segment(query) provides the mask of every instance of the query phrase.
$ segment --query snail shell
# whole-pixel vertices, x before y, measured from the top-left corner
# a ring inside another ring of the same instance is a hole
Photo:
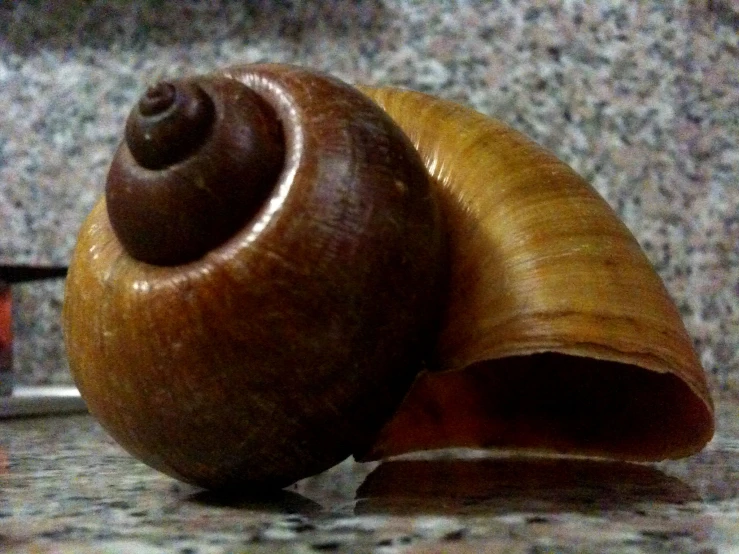
[[[674,303],[632,234],[598,193],[572,169],[526,137],[498,121],[458,105],[415,92],[364,87],[364,91],[383,107],[413,141],[441,195],[450,235],[450,299],[438,344],[438,372],[422,372],[399,410],[364,459],[378,458],[421,449],[471,446],[529,450],[647,461],[687,456],[700,450],[714,433],[714,410],[703,370]]]
[[[418,156],[408,140],[379,107],[357,91],[333,79],[291,67],[257,66],[174,84],[178,94],[189,98],[150,111],[149,104],[161,104],[162,90],[150,90],[130,118],[158,120],[132,124],[110,168],[107,199],[100,200],[82,227],[68,276],[64,312],[66,346],[75,380],[91,411],[118,442],[148,464],[182,480],[207,487],[282,486],[336,464],[356,450],[364,448],[398,406],[427,355],[442,306],[447,252],[437,199]],[[284,139],[284,161],[273,184],[246,198],[235,198],[230,190],[253,186],[249,169],[233,171],[232,137],[247,133],[233,107],[254,92],[275,114]],[[213,127],[197,146],[175,144],[166,165],[136,159],[137,142],[144,142],[143,150],[168,148],[149,127],[181,130],[167,119],[183,111],[201,129],[190,97],[204,94],[213,106]],[[200,233],[210,235],[219,210],[246,217],[225,240],[221,227],[194,251],[190,246]],[[210,210],[204,224],[193,226],[181,214]]]
[[[204,92],[212,103],[213,120],[223,125],[236,118],[242,96],[257,95],[255,119],[276,117],[284,142],[255,157],[278,159],[277,181],[244,198],[232,196],[229,186],[184,188],[208,205],[207,191],[218,190],[211,214],[226,210],[229,223],[192,249],[180,249],[179,228],[195,241],[204,223],[171,222],[193,206],[153,200],[130,183],[166,177],[165,193],[227,173],[227,181],[241,182],[233,168],[239,148],[207,141],[235,133],[208,131],[194,144],[188,140],[160,167],[139,167],[154,145],[122,145],[111,170],[107,204],[101,199],[83,226],[68,277],[64,313],[65,335],[73,375],[92,412],[124,447],[149,464],[180,479],[208,487],[280,486],[327,468],[351,453],[366,460],[412,451],[455,446],[500,447],[646,460],[683,456],[699,450],[713,435],[713,408],[703,372],[676,309],[633,236],[594,190],[567,166],[517,132],[466,108],[414,92],[363,87],[364,95],[335,80],[294,67],[267,65],[239,67],[182,85],[188,100]],[[166,86],[154,88],[139,105],[139,116],[161,118],[175,103]],[[275,127],[258,125],[260,141],[272,142]],[[186,128],[202,128],[197,109]],[[167,215],[159,231],[156,214]],[[263,174],[275,172],[270,161]]]

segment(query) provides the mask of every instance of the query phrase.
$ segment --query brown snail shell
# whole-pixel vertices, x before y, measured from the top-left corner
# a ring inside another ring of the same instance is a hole
[[[237,67],[196,82],[211,98],[232,102],[233,96],[212,93],[212,82],[229,89],[244,87],[259,96],[274,111],[285,138],[284,161],[275,184],[244,200],[220,202],[248,214],[231,236],[217,238],[206,250],[168,259],[135,259],[112,231],[125,226],[133,207],[122,210],[124,224],[102,199],[81,230],[67,282],[63,322],[72,371],[91,411],[122,445],[142,460],[180,479],[208,487],[285,484],[329,467],[353,452],[357,457],[378,458],[420,449],[489,446],[649,460],[683,456],[699,450],[713,435],[713,409],[702,369],[669,295],[626,227],[608,206],[574,171],[523,136],[471,110],[418,93],[363,88],[389,118],[370,99],[326,76],[278,65]],[[167,90],[154,90],[142,111],[167,112],[171,99]],[[178,234],[166,228],[160,246],[151,250],[167,253]],[[185,144],[184,160],[196,159],[209,146]],[[164,171],[177,173],[184,163],[179,151]],[[180,213],[168,203],[143,202],[164,213]],[[145,183],[158,168],[110,174],[143,175]],[[134,224],[133,243],[150,235]],[[214,112],[220,124],[226,109],[214,100]],[[126,144],[116,158],[130,164]]]
[[[128,144],[140,140],[137,124],[116,155],[109,175],[108,200],[100,200],[82,227],[68,276],[63,318],[68,355],[75,380],[91,411],[118,442],[148,464],[178,478],[207,487],[282,486],[336,464],[357,449],[366,449],[381,424],[393,414],[420,368],[438,321],[446,271],[445,244],[437,201],[416,151],[383,111],[362,94],[336,80],[290,67],[254,66],[194,81],[215,104],[214,126],[231,126],[230,106],[252,90],[273,108],[284,134],[284,164],[275,182],[254,199],[235,200],[218,177],[227,176],[232,187],[252,186],[240,171],[233,175],[229,145],[184,147],[185,157],[153,170],[138,163]],[[194,196],[196,212],[213,193],[216,208],[242,211],[248,216],[236,233],[193,259],[190,243],[199,230],[178,222],[184,207],[160,198]],[[204,139],[238,136],[244,131],[215,128]],[[178,94],[189,95],[192,82],[176,83]],[[144,244],[134,256],[124,243]],[[186,249],[185,261],[169,250]],[[226,166],[223,172],[212,170],[220,162]],[[135,110],[131,117],[150,117]]]

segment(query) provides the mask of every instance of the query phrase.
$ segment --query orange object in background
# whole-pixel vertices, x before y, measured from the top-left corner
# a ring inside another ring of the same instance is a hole
[[[13,392],[13,350],[12,303],[11,288],[12,284],[64,277],[68,269],[63,266],[41,266],[8,264],[0,264],[0,397],[11,396]],[[7,414],[7,406],[0,403],[0,418]]]
[[[87,410],[75,386],[41,385],[31,385],[22,383],[22,379],[16,379],[14,369],[23,363],[14,353],[14,332],[13,311],[23,309],[20,305],[12,306],[12,288],[15,284],[64,277],[67,271],[65,266],[40,266],[17,264],[0,264],[0,420],[7,418],[24,416],[35,416],[66,413],[82,413]],[[9,468],[8,453],[0,447],[0,476]]]
[[[6,395],[10,395],[12,390],[12,352],[11,297],[10,287],[0,280],[0,396]]]

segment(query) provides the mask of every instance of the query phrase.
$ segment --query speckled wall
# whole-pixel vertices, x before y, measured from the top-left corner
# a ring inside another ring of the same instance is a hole
[[[416,2],[395,0],[310,2],[236,1],[76,1],[35,2],[18,0],[0,5],[0,263],[67,263],[80,222],[102,190],[106,170],[127,113],[145,86],[160,77],[210,71],[233,62],[277,61],[310,65],[350,81],[406,86],[465,103],[508,122],[552,150],[593,183],[633,230],[679,306],[718,396],[739,398],[739,63],[739,5],[734,1],[660,2],[541,2],[479,1]],[[16,356],[21,383],[68,382],[58,323],[62,283],[15,286]]]

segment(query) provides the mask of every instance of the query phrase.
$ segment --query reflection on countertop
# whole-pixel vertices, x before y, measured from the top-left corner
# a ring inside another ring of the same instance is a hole
[[[381,463],[359,464],[349,460],[322,474],[300,482],[286,490],[248,498],[204,491],[179,483],[148,468],[120,449],[89,415],[2,421],[0,425],[0,549],[4,552],[175,552],[454,552],[584,552],[724,552],[739,547],[739,441],[718,437],[700,454],[684,460],[645,465],[558,458],[489,457],[479,452],[437,453]]]
[[[369,474],[357,491],[357,511],[363,513],[391,513],[398,514],[431,513],[469,515],[501,515],[518,512],[544,514],[558,511],[596,514],[604,510],[630,510],[644,502],[683,504],[701,500],[696,491],[684,482],[648,465],[579,459],[521,457],[496,458],[387,461]]]

